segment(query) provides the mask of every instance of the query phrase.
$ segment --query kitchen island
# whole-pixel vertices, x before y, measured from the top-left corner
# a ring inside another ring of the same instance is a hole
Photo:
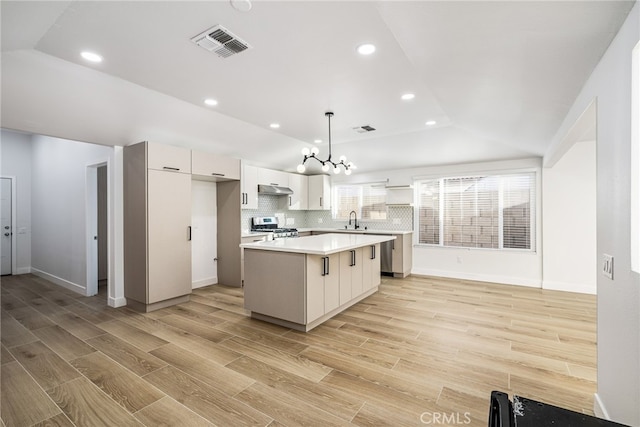
[[[244,305],[254,318],[302,331],[308,331],[347,308],[376,292],[380,283],[380,243],[396,239],[392,236],[331,233],[313,236],[240,244],[244,251],[245,272],[244,279]]]

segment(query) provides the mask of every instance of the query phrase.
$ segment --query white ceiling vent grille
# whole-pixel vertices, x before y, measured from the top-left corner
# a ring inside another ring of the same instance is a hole
[[[209,51],[216,53],[219,57],[226,58],[251,48],[249,44],[242,40],[225,28],[220,25],[217,25],[190,39],[197,45]]]
[[[365,126],[353,127],[353,130],[359,133],[365,133],[373,131],[377,130],[376,129],[368,125],[363,125]]]

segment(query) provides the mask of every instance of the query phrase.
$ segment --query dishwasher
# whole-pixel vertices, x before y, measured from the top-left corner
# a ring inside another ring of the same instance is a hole
[[[381,260],[381,267],[380,269],[381,273],[389,273],[393,274],[392,267],[392,261],[394,245],[394,240],[383,242],[380,244]]]

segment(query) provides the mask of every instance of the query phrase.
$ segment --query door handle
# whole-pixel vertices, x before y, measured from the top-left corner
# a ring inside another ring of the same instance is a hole
[[[289,206],[293,205],[292,204],[292,198],[293,197],[289,196]]]
[[[322,267],[321,276],[324,276],[328,274],[327,271],[327,257],[322,257]]]
[[[329,275],[330,274],[329,270],[330,262],[329,257],[325,257],[326,263],[326,275]]]
[[[324,206],[323,205],[322,201],[322,197],[320,197],[320,207]]]
[[[355,250],[351,250],[351,262],[350,266],[352,267],[356,265],[356,259],[355,255],[356,251]]]
[[[192,239],[192,227],[190,226],[188,226],[188,241],[191,241]]]
[[[376,257],[375,245],[371,245],[370,248],[371,246],[371,255],[370,259],[375,259]]]
[[[164,166],[163,169],[166,170],[176,171],[180,171],[180,168],[179,168]]]
[[[222,173],[214,173],[216,172],[210,174],[213,176],[220,176],[224,177],[226,175]]]

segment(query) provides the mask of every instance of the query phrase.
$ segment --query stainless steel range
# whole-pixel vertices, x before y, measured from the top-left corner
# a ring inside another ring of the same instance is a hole
[[[273,232],[273,238],[298,237],[298,230],[295,228],[285,228],[279,227],[276,217],[252,217],[252,226],[251,231],[264,232]]]

